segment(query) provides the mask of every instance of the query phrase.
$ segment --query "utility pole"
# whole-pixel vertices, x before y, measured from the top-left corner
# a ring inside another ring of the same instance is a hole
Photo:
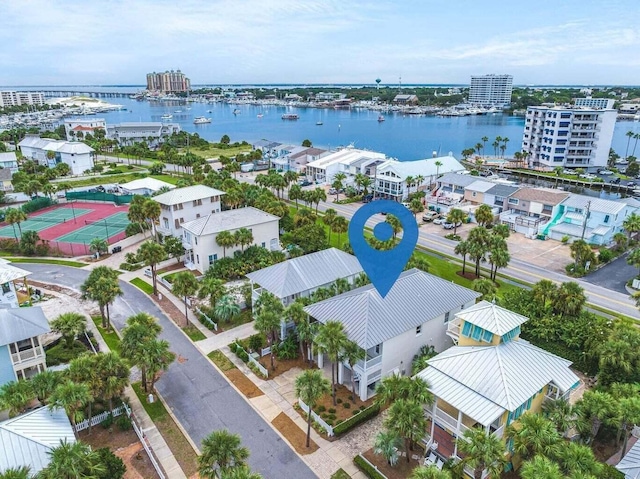
[[[584,240],[584,238],[586,231],[587,224],[589,216],[590,210],[591,201],[589,200],[586,205],[586,210],[584,218],[582,231],[581,240]]]

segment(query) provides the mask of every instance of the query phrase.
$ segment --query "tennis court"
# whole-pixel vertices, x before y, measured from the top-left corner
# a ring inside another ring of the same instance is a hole
[[[55,241],[82,244],[89,244],[94,238],[98,238],[106,240],[124,232],[129,222],[126,212],[119,212],[103,219],[83,220],[77,220],[83,222],[87,225],[74,231],[59,237],[55,238]]]
[[[17,225],[12,226],[11,225],[0,228],[0,237],[7,237],[9,238],[20,237],[20,232],[33,231],[39,232],[51,227],[68,222],[73,222],[75,218],[78,225],[82,220],[80,217],[91,212],[91,209],[77,208],[68,208],[64,207],[52,210],[30,217],[26,220],[20,223],[20,229]],[[14,233],[14,226],[15,226],[15,236]]]

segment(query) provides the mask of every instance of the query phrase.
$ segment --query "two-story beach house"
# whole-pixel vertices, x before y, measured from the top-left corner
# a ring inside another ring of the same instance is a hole
[[[453,208],[459,208],[462,203],[464,203],[465,189],[474,182],[478,181],[478,177],[465,174],[455,173],[447,173],[437,179],[435,187],[432,194],[426,196],[425,200],[429,209],[442,213],[446,213]]]
[[[26,277],[32,273],[12,265],[6,260],[0,258],[0,306],[6,308],[19,308],[19,299],[17,294],[15,282],[18,281],[22,281],[26,285]]]
[[[528,412],[540,412],[543,401],[547,399],[568,398],[572,390],[579,385],[579,379],[570,369],[571,362],[534,346],[520,338],[520,327],[528,318],[486,301],[481,302],[457,313],[449,323],[447,333],[456,345],[428,360],[428,367],[416,375],[429,383],[429,388],[435,399],[432,405],[425,407],[425,413],[429,419],[429,429],[425,444],[445,460],[458,457],[456,440],[469,428],[478,427],[500,438],[504,437],[506,427]]]
[[[195,185],[187,187],[178,188],[151,198],[160,204],[161,210],[157,231],[164,236],[171,235],[178,238],[182,237],[182,224],[196,220],[207,215],[219,213],[221,210],[221,198],[224,192],[204,185]]]
[[[541,233],[546,224],[557,216],[559,211],[559,206],[569,195],[569,193],[547,188],[529,188],[523,187],[516,191],[507,198],[506,206],[500,216],[500,222],[509,226],[512,231],[524,234],[528,237],[532,238]]]
[[[281,249],[279,239],[279,218],[253,207],[245,207],[207,215],[195,220],[182,224],[183,235],[182,242],[185,249],[185,265],[191,269],[196,269],[204,274],[217,260],[226,256],[233,257],[234,252],[243,249],[240,244],[231,247],[223,248],[216,241],[218,234],[223,231],[227,231],[232,234],[244,227],[252,233],[253,239],[252,244],[274,251]]]
[[[24,157],[31,159],[42,165],[52,168],[62,162],[68,164],[73,175],[79,175],[90,169],[94,166],[94,156],[95,150],[84,143],[80,142],[73,142],[41,138],[36,135],[26,135],[18,144]]]
[[[498,215],[504,211],[507,202],[507,198],[516,192],[519,188],[518,186],[506,184],[494,184],[494,186],[483,193],[483,203],[497,210]]]
[[[612,243],[614,234],[623,231],[623,222],[629,215],[638,210],[640,202],[632,198],[617,200],[609,200],[575,194],[571,194],[558,206],[558,213],[545,227],[542,233],[548,236],[552,239],[559,240],[566,236],[570,237],[570,242],[581,239],[593,244],[604,245]]]
[[[358,396],[364,401],[375,395],[375,388],[382,378],[392,374],[411,374],[412,360],[423,345],[430,345],[441,352],[453,343],[447,333],[449,321],[454,319],[455,314],[473,305],[478,297],[478,293],[417,269],[412,269],[402,273],[384,300],[371,284],[305,307],[310,317],[321,323],[334,320],[342,323],[349,339],[356,342],[366,353],[366,358],[355,365],[352,372],[348,364],[341,363],[338,367],[338,382],[349,384],[354,377]],[[318,366],[323,367],[323,358],[321,353],[318,358]]]
[[[29,378],[46,369],[45,354],[39,339],[41,335],[50,332],[49,322],[40,307],[30,307],[28,308],[20,308],[0,309],[0,385],[12,381]]]

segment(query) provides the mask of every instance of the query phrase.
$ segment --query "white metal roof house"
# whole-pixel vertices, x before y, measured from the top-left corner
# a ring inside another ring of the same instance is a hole
[[[640,479],[640,441],[637,441],[628,451],[626,455],[621,459],[619,463],[615,466],[617,470],[624,474],[624,479]]]
[[[26,379],[46,369],[45,353],[40,343],[40,336],[51,331],[49,323],[40,307],[29,307],[27,308],[18,308],[0,309],[0,385],[20,379]]]
[[[176,188],[176,186],[172,184],[154,178],[148,177],[139,179],[138,179],[119,185],[122,190],[124,190],[125,194],[151,195],[159,191],[160,189],[165,188],[171,190]]]
[[[0,168],[7,169],[14,173],[18,171],[18,166],[17,159],[15,151],[10,151],[6,152],[0,152]]]
[[[365,400],[372,396],[379,381],[390,374],[410,374],[412,358],[423,345],[432,345],[436,351],[442,351],[453,343],[447,335],[447,325],[456,313],[473,305],[478,297],[478,293],[417,269],[412,269],[402,273],[384,300],[371,284],[305,307],[305,311],[313,318],[322,323],[335,319],[343,324],[348,337],[366,351],[366,359],[355,365],[354,370],[358,394],[361,399]],[[347,363],[339,366],[339,383],[344,381],[344,372],[350,371]],[[322,356],[317,362],[322,366]],[[348,382],[352,376],[348,373]]]
[[[160,220],[157,230],[164,235],[171,235],[177,237],[182,237],[182,224],[210,214],[219,213],[221,209],[221,197],[225,192],[203,185],[195,185],[181,188],[176,188],[167,192],[151,198],[161,205],[161,211]]]
[[[64,410],[59,408],[50,411],[48,407],[41,407],[25,414],[9,419],[0,423],[0,473],[10,468],[29,467],[31,474],[36,474],[49,465],[50,459],[49,452],[62,442],[75,443],[76,441],[72,426]]]
[[[456,438],[472,427],[480,427],[502,439],[506,427],[527,412],[539,412],[544,399],[567,398],[580,380],[570,369],[571,362],[541,349],[519,338],[521,325],[529,319],[491,303],[483,301],[457,314],[448,326],[448,333],[456,345],[430,359],[427,367],[416,375],[429,383],[429,388],[435,398],[433,406],[426,412],[431,422],[427,446],[436,445],[436,453],[445,458],[457,456]]]
[[[0,304],[2,304],[12,308],[19,308],[19,303],[14,282],[19,280],[23,280],[32,273],[12,265],[7,260],[1,259],[0,262]]]
[[[226,255],[232,257],[234,252],[241,249],[240,245],[224,249],[217,244],[216,239],[220,232],[227,231],[234,233],[241,228],[246,228],[250,230],[253,236],[253,244],[274,251],[281,249],[279,239],[279,218],[256,208],[248,207],[229,210],[207,215],[195,220],[182,224],[183,235],[182,242],[185,249],[185,265],[191,269],[196,269],[204,273],[219,259]]]
[[[348,147],[331,153],[316,160],[306,164],[306,176],[313,181],[330,184],[337,173],[343,173],[347,175],[346,185],[352,183],[355,175],[359,173],[363,173],[362,168],[368,161],[383,160],[387,157],[382,153]]]
[[[71,142],[59,140],[43,139],[35,135],[26,135],[23,140],[18,143],[22,153],[25,157],[30,158],[45,166],[54,167],[59,163],[63,162],[69,165],[73,175],[79,175],[92,168],[94,164],[93,159],[94,149],[81,142]],[[50,151],[54,153],[54,158],[48,158],[46,154]]]

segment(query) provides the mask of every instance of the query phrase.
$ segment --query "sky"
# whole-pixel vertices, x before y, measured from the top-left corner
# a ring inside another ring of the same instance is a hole
[[[180,69],[196,84],[372,83],[379,77],[382,85],[430,83],[469,84],[471,74],[512,73],[515,84],[640,85],[640,5],[637,0],[526,0],[208,0],[82,0],[10,0],[0,2],[0,85],[84,85],[145,84],[147,72]]]

